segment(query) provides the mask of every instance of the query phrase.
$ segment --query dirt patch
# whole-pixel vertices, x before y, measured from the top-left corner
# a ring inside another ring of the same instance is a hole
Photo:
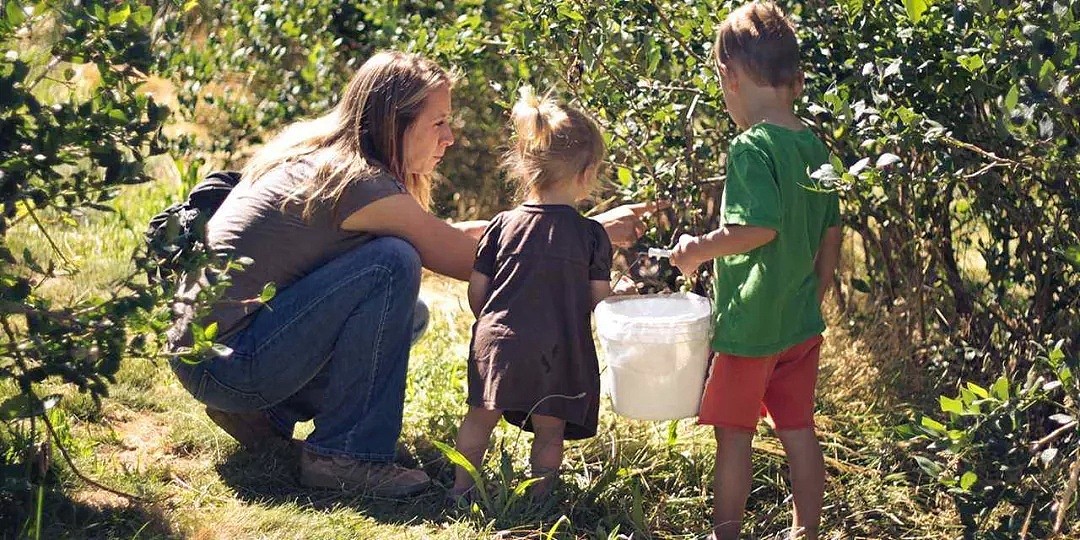
[[[148,464],[159,464],[163,461],[173,459],[168,454],[164,443],[169,432],[169,428],[157,415],[143,413],[129,418],[114,424],[113,428],[121,440],[119,450],[114,456],[129,472],[144,473]]]
[[[75,491],[71,496],[71,500],[76,503],[86,506],[97,511],[102,511],[129,508],[130,502],[128,499],[101,489],[91,488]]]

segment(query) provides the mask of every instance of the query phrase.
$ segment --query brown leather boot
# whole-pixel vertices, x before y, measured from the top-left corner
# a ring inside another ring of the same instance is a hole
[[[300,466],[300,483],[306,487],[339,489],[360,491],[371,495],[394,498],[407,496],[420,492],[429,486],[430,478],[422,470],[406,468],[391,462],[364,461],[340,456],[323,456],[305,450],[301,453]]]

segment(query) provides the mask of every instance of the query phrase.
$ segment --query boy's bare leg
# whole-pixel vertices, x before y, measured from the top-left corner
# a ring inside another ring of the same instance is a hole
[[[715,432],[717,447],[714,486],[713,530],[716,540],[737,540],[741,527],[744,512],[751,485],[751,445],[754,433],[730,428],[716,427]]]
[[[799,430],[788,430],[776,432],[785,450],[789,464],[794,506],[791,538],[814,540],[818,539],[823,502],[825,475],[823,455],[813,427]]]
[[[497,424],[502,415],[502,410],[490,410],[471,406],[459,428],[456,440],[456,448],[477,470],[481,469],[484,455],[489,444],[491,432]],[[455,468],[455,480],[452,492],[462,494],[474,485],[474,481],[465,469],[459,466]]]
[[[530,460],[533,476],[543,475],[547,478],[534,485],[534,494],[539,495],[545,494],[551,490],[560,467],[563,456],[565,421],[554,417],[541,415],[532,415],[531,419],[535,435],[531,449]]]

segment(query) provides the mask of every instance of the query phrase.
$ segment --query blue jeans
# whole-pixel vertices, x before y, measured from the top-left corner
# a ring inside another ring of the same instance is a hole
[[[338,455],[362,460],[391,461],[401,431],[407,368],[410,345],[425,329],[429,311],[418,300],[421,265],[417,251],[408,243],[395,237],[383,237],[371,241],[335,259],[282,290],[243,329],[223,342],[234,350],[231,355],[194,364],[172,363],[183,385],[203,404],[229,412],[265,410],[279,432],[290,437],[296,422],[313,419],[315,428],[305,442],[306,448],[321,455]]]

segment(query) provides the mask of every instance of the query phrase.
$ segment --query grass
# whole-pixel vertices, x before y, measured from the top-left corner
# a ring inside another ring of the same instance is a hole
[[[502,501],[484,508],[460,509],[446,503],[443,489],[452,482],[452,466],[433,442],[451,443],[465,406],[465,361],[471,321],[464,297],[464,285],[426,275],[422,293],[434,307],[431,329],[413,350],[407,394],[401,461],[424,469],[436,480],[435,488],[408,500],[381,500],[299,487],[295,454],[286,450],[247,452],[211,423],[160,359],[128,358],[108,396],[98,404],[67,387],[56,417],[79,469],[105,485],[142,496],[147,501],[130,501],[81,482],[65,465],[54,466],[44,508],[45,538],[377,538],[381,539],[566,538],[701,538],[708,529],[714,448],[710,431],[687,420],[671,423],[638,422],[617,417],[603,401],[598,437],[568,445],[563,482],[552,498],[538,505],[520,501],[507,505],[507,496],[524,477],[530,436],[503,424],[497,428],[485,473]],[[921,492],[901,446],[890,437],[890,426],[903,421],[903,404],[919,393],[919,382],[901,362],[906,347],[888,321],[877,321],[864,335],[851,334],[845,315],[832,312],[820,380],[819,423],[829,471],[824,520],[825,538],[940,538],[957,534],[950,514],[931,512],[943,504]],[[179,195],[179,183],[170,181],[128,188],[117,200],[118,214],[84,214],[77,223],[47,222],[51,237],[78,270],[49,284],[48,294],[61,299],[101,293],[118,276],[131,270],[127,259],[148,217]],[[783,453],[777,439],[763,427],[755,441],[754,479],[745,532],[749,538],[778,538],[790,520]],[[9,234],[13,249],[47,253],[48,240],[26,219]],[[4,536],[17,533],[30,507],[20,499],[4,502],[0,520]],[[14,426],[0,427],[0,448],[11,445]],[[15,388],[0,382],[0,396],[13,394]]]

